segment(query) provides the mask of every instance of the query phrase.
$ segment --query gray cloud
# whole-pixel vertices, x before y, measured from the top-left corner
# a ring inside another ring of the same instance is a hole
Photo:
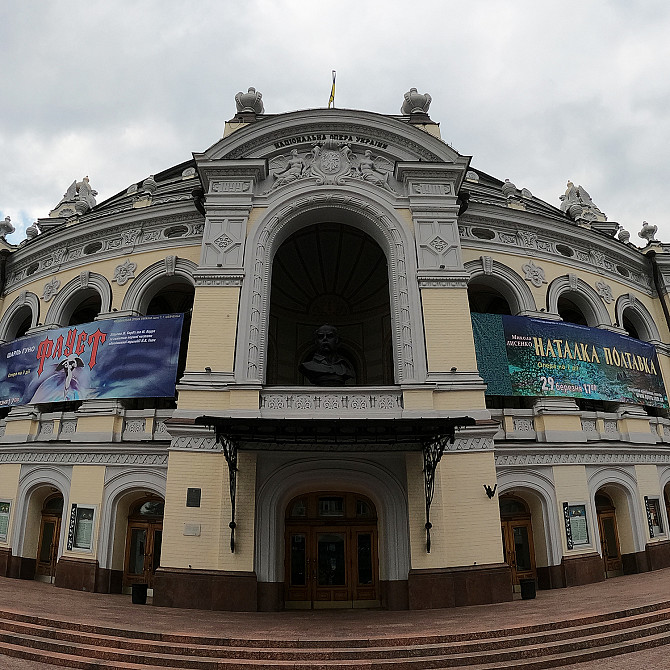
[[[102,200],[149,175],[185,160],[220,139],[224,122],[234,114],[233,94],[252,85],[262,91],[269,114],[327,105],[331,69],[337,69],[337,106],[398,114],[403,94],[412,85],[433,95],[432,117],[441,123],[442,138],[473,159],[473,165],[502,179],[508,178],[555,205],[567,179],[583,184],[608,217],[625,225],[635,238],[644,218],[658,225],[661,238],[670,241],[670,227],[663,206],[670,169],[664,153],[670,142],[670,39],[670,9],[665,2],[502,2],[490,0],[470,4],[426,0],[414,8],[399,0],[326,3],[280,1],[183,3],[171,1],[96,3],[27,0],[5,9],[0,17],[0,91],[0,216],[9,215],[20,230],[12,238],[19,242],[24,227],[56,205],[69,183],[88,174]]]

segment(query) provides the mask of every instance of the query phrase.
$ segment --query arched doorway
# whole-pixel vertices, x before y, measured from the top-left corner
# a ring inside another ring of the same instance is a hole
[[[512,575],[512,583],[515,590],[519,588],[521,579],[536,579],[536,566],[531,515],[529,508],[525,501],[517,496],[507,495],[500,497],[499,501],[503,547],[505,562],[510,566]]]
[[[374,504],[365,496],[354,493],[320,493],[302,494],[292,499],[286,508],[285,527],[285,603],[287,608],[354,607],[379,606],[379,578],[377,540],[377,513]]]
[[[601,490],[595,494],[595,502],[603,561],[606,577],[611,577],[623,574],[623,566],[616,515],[616,509],[611,497]]]
[[[123,587],[129,587],[135,584],[147,584],[149,588],[153,588],[153,579],[155,571],[159,567],[162,544],[164,505],[163,499],[152,496],[147,496],[134,503],[129,509],[126,542],[126,551],[124,564]]]
[[[62,494],[56,493],[45,498],[42,508],[38,540],[37,555],[35,574],[37,579],[45,581],[53,582],[55,575],[61,531],[61,524],[64,501]]]

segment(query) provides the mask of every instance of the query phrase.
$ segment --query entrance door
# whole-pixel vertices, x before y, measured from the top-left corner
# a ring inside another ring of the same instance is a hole
[[[610,577],[621,573],[622,569],[622,561],[619,542],[615,511],[611,510],[602,510],[597,513],[602,553],[606,576]]]
[[[48,578],[52,582],[55,574],[60,538],[62,512],[64,501],[62,495],[58,494],[46,499],[42,510],[37,555],[36,570],[36,577]]]
[[[128,520],[123,585],[128,586],[135,584],[147,584],[149,588],[153,588],[153,579],[155,571],[159,567],[162,543],[164,501],[152,498],[141,500],[131,507]]]
[[[535,579],[536,575],[531,519],[501,521],[503,540],[503,546],[505,554],[505,559],[512,571],[512,582],[514,586],[518,586],[521,579]]]
[[[135,583],[147,584],[149,588],[153,588],[153,576],[160,563],[160,555],[162,540],[162,523],[155,524],[136,522],[129,522],[126,546],[127,550],[126,567],[124,578],[125,585],[131,585]]]
[[[286,580],[285,599],[287,608],[354,607],[379,606],[376,514],[370,501],[354,494],[324,495],[312,494],[291,502],[286,523]]]
[[[501,520],[502,538],[505,561],[511,568],[513,587],[518,590],[521,579],[536,579],[536,570],[531,515],[526,503],[522,498],[514,496],[508,494],[500,497],[499,501]]]

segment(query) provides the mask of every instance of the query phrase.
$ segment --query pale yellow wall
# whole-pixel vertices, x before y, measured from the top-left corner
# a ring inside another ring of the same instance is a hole
[[[485,396],[483,391],[452,391],[444,392],[436,391],[434,394],[434,406],[436,410],[469,409],[485,409]]]
[[[200,286],[196,288],[187,360],[187,369],[193,371],[204,371],[205,367],[209,367],[214,371],[233,371],[240,287],[222,287]]]
[[[225,410],[230,409],[230,393],[218,390],[214,391],[207,391],[183,389],[179,391],[178,406],[180,410],[186,409],[203,410]]]
[[[8,533],[6,542],[0,541],[0,546],[7,546],[11,544],[12,531],[14,520],[17,514],[16,503],[17,505],[17,495],[20,472],[21,468],[21,464],[8,464],[0,466],[0,500],[11,501]]]
[[[102,499],[106,466],[73,465],[68,508],[64,508],[62,523],[67,526],[70,520],[71,508],[73,504],[95,507],[92,547],[91,552],[80,550],[72,550],[68,551],[66,545],[63,549],[63,555],[90,558],[96,558],[97,552],[97,543],[99,531]]]
[[[251,211],[248,218],[247,223],[247,236],[251,231],[257,224],[263,218],[267,212],[267,207],[261,207],[255,206]]]
[[[638,549],[635,543],[632,524],[630,505],[637,504],[636,500],[629,500],[628,495],[622,490],[616,487],[610,487],[606,486],[602,489],[611,499],[614,504],[617,529],[619,539],[620,551],[622,554],[635,553]]]
[[[238,455],[238,465],[235,520],[236,524],[235,535],[235,553],[230,552],[230,534],[231,506],[230,502],[228,472],[226,468],[221,486],[222,510],[220,522],[220,531],[219,560],[218,569],[223,570],[246,571],[253,571],[255,523],[256,473],[256,453],[241,451]]]
[[[435,491],[431,508],[431,554],[426,553],[425,503],[422,453],[407,453],[406,457],[410,535],[411,564],[413,569],[491,564],[503,562],[503,557],[498,498],[489,499],[483,488],[484,483],[493,486],[496,480],[494,457],[492,452],[470,453],[448,453],[444,455],[436,471]]]
[[[559,525],[563,554],[568,557],[584,553],[593,552],[597,545],[595,539],[598,530],[596,522],[592,515],[585,466],[581,465],[572,465],[568,466],[553,466],[554,482],[559,514]],[[568,550],[565,532],[565,523],[563,519],[563,506],[565,502],[577,504],[585,504],[587,511],[587,519],[590,545],[577,545],[572,550]]]
[[[421,292],[429,372],[449,372],[453,366],[462,371],[472,371],[477,369],[469,306],[466,289],[423,288]]]
[[[531,522],[533,534],[533,542],[535,555],[536,567],[544,567],[549,565],[543,511],[543,507],[539,498],[534,495],[522,495],[529,507],[531,514]]]
[[[132,280],[122,286],[112,280],[116,266],[128,259],[137,264],[137,268],[134,273],[136,278],[146,267],[164,259],[167,255],[174,255],[198,263],[201,249],[200,245],[157,250],[127,255],[120,254],[112,259],[95,261],[44,277],[18,287],[5,296],[2,308],[3,312],[23,290],[35,293],[40,299],[40,314],[37,322],[44,323],[47,312],[52,302],[46,302],[41,299],[45,284],[53,278],[57,278],[61,283],[61,289],[71,280],[79,276],[82,271],[87,270],[104,276],[108,279],[112,289],[112,308],[121,309],[123,298],[126,292],[132,284]]]
[[[195,569],[217,569],[221,539],[221,521],[224,492],[224,486],[228,481],[226,462],[222,453],[205,453],[172,451],[169,456],[161,565],[165,567],[175,567],[186,568],[190,565]],[[201,504],[200,508],[186,507],[187,488],[201,488]],[[201,524],[201,536],[184,536],[184,524]]]

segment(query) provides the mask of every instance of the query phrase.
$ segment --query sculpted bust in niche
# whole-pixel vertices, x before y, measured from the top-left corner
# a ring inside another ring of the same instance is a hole
[[[348,379],[354,378],[354,371],[351,363],[338,352],[339,339],[337,328],[328,324],[324,324],[315,331],[315,341],[317,349],[310,360],[300,363],[299,370],[312,384],[319,386],[343,386]]]

